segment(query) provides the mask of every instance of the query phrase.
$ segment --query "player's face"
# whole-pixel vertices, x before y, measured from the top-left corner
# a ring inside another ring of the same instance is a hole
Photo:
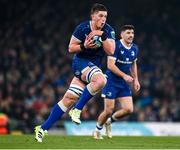
[[[107,11],[96,11],[98,12],[94,12],[91,17],[92,17],[92,21],[93,21],[95,26],[96,26],[97,29],[102,29],[106,21],[107,17]]]
[[[134,30],[133,29],[130,29],[123,31],[121,34],[122,39],[127,43],[130,44],[133,42],[134,38]]]

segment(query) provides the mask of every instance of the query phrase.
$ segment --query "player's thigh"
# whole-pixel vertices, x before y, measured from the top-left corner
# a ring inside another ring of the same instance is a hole
[[[92,78],[93,78],[93,76],[97,74],[101,74],[101,76],[103,75],[101,69],[98,67],[93,63],[87,59],[77,58],[73,60],[73,66],[72,64],[73,71],[75,76],[81,80],[87,83],[90,83]]]
[[[71,82],[70,85],[71,87],[71,85],[75,85],[81,87],[83,89],[84,89],[86,85],[84,85],[86,84],[82,82],[79,78],[75,77],[74,77]]]
[[[94,80],[95,81],[102,81],[106,80],[106,79],[103,73],[102,74],[102,70],[96,66],[93,66],[89,67],[89,66],[85,69],[86,70],[82,72],[81,78],[82,80],[87,82],[88,83]]]
[[[123,97],[117,98],[118,102],[121,104],[121,108],[125,109],[131,112],[133,111],[133,101],[132,96],[125,96],[127,97]]]
[[[74,104],[77,100],[82,94],[85,87],[85,85],[81,80],[76,77],[74,77],[71,82],[69,87],[64,96],[62,100],[65,106],[69,107]]]
[[[86,77],[91,70],[92,68],[91,69],[88,65],[82,72],[81,79],[84,81],[86,81]]]
[[[104,98],[104,110],[106,113],[111,114],[113,112],[115,105],[115,99],[112,99]]]

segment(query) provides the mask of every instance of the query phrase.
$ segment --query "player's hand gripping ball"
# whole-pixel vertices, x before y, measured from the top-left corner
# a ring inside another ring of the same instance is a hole
[[[101,47],[102,45],[102,41],[101,37],[97,36],[94,36],[93,39],[93,44],[94,42],[97,46],[97,48]]]

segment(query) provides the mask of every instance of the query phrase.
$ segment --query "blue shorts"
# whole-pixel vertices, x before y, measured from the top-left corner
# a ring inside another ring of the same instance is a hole
[[[81,80],[81,76],[85,68],[90,67],[90,68],[96,66],[96,65],[89,60],[87,59],[79,58],[75,57],[77,58],[73,59],[72,67],[74,75]]]
[[[122,79],[121,81],[116,81],[112,79],[108,78],[107,80],[107,84],[105,86],[102,91],[102,96],[103,98],[114,99],[122,97],[131,96],[132,96],[132,93],[130,87],[127,82]]]

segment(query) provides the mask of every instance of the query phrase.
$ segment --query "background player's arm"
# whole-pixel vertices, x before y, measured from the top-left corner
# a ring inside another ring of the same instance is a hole
[[[112,71],[112,72],[120,77],[121,77],[127,82],[131,83],[133,80],[134,79],[130,76],[121,71],[115,64],[115,57],[109,56],[108,55],[108,60],[107,65],[108,69]]]
[[[133,87],[135,91],[135,92],[139,91],[140,87],[140,84],[139,83],[137,69],[137,65],[136,61],[134,61],[131,67],[131,73],[134,79],[133,86]]]
[[[131,67],[131,75],[133,76],[134,80],[138,80],[137,68],[137,64],[136,61],[134,61]]]

